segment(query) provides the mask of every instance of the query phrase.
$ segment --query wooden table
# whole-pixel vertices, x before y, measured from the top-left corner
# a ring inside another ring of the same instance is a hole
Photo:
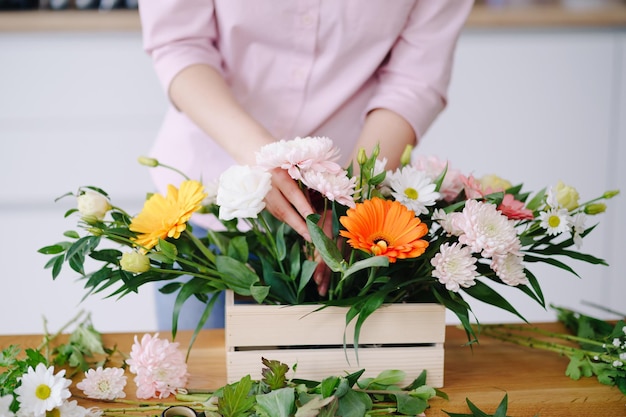
[[[445,358],[445,384],[442,390],[449,395],[449,400],[437,398],[431,401],[431,408],[425,412],[427,416],[448,416],[442,410],[455,413],[469,413],[466,403],[467,398],[488,414],[492,414],[504,395],[508,394],[508,415],[518,417],[563,417],[626,417],[626,397],[617,388],[600,384],[595,378],[584,378],[575,382],[564,374],[568,359],[555,354],[502,342],[485,337],[480,338],[480,344],[471,348],[463,346],[466,341],[465,332],[453,326],[448,326],[446,331]],[[224,330],[206,330],[201,333],[192,350],[188,363],[191,376],[188,385],[189,389],[213,389],[223,386],[226,382],[224,339]],[[105,346],[117,345],[121,351],[128,353],[133,342],[134,333],[104,334]],[[12,344],[18,344],[24,348],[39,345],[42,336],[0,336],[0,349]],[[191,332],[185,331],[179,333],[176,340],[186,349]],[[543,323],[538,326],[551,330],[564,331],[559,323]],[[130,375],[127,390],[128,398],[134,398],[134,385]],[[84,406],[100,405],[81,401]],[[162,333],[161,338],[170,336]]]

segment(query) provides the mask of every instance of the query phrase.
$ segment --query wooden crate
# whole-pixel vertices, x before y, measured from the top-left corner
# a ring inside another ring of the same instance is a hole
[[[405,384],[412,382],[423,370],[427,370],[427,384],[433,387],[442,387],[444,378],[445,307],[434,303],[391,304],[383,306],[366,320],[361,329],[358,351],[358,363],[353,346],[343,350],[346,308],[330,307],[315,312],[319,306],[308,305],[282,306],[236,303],[232,293],[228,292],[226,298],[226,320],[225,329],[226,339],[227,379],[230,384],[247,375],[255,379],[261,379],[262,357],[283,362],[291,368],[297,363],[297,372],[290,371],[288,376],[319,381],[330,376],[338,376],[365,368],[364,377],[377,376],[382,370],[398,369],[406,372]],[[346,343],[352,344],[354,326],[352,322],[346,332]]]

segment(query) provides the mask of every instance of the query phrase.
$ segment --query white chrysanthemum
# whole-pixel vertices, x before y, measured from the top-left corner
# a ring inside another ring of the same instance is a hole
[[[573,240],[577,248],[580,249],[583,242],[581,234],[586,230],[586,222],[587,216],[584,212],[580,212],[573,216],[572,220]]]
[[[48,368],[41,362],[35,368],[29,367],[28,372],[20,377],[21,385],[15,389],[20,406],[26,413],[31,413],[35,415],[41,415],[53,409],[62,405],[64,401],[70,397],[69,387],[71,384],[71,380],[64,378],[65,370],[61,370],[56,375],[52,366]]]
[[[428,210],[426,207],[434,205],[436,201],[440,198],[440,194],[435,191],[436,186],[425,173],[410,166],[406,166],[393,172],[388,172],[389,181],[389,185],[392,190],[392,194],[395,199],[417,214],[427,214]]]
[[[482,202],[475,200],[468,200],[463,210],[459,215],[454,217],[454,225],[463,232],[459,237],[459,242],[469,246],[473,252],[480,253],[485,257],[489,258],[495,255],[504,255],[510,253],[518,255],[521,248],[521,244],[517,235],[513,222],[499,212],[494,204]]]
[[[89,369],[85,374],[85,378],[75,386],[82,390],[87,397],[95,399],[113,400],[117,398],[124,398],[126,395],[124,391],[127,382],[127,378],[124,374],[123,368],[105,368],[99,367],[96,369]]]
[[[466,246],[462,246],[457,243],[450,244],[444,243],[440,248],[439,252],[431,259],[431,265],[435,268],[432,272],[432,276],[438,278],[439,282],[445,285],[447,290],[458,292],[461,286],[465,288],[475,285],[475,277],[479,275],[476,271],[476,258],[472,256],[470,249]]]
[[[528,285],[528,280],[524,271],[523,261],[523,257],[513,254],[508,254],[504,255],[497,255],[492,258],[491,268],[502,281],[508,285],[513,286],[524,285]]]
[[[542,212],[539,214],[540,218],[540,226],[545,229],[549,235],[557,235],[569,231],[572,221],[571,217],[567,209],[563,209],[552,208],[547,211]]]
[[[318,191],[326,198],[331,201],[335,201],[340,204],[352,208],[356,206],[353,197],[356,182],[356,177],[348,178],[345,171],[338,174],[314,171],[303,171],[302,182],[309,188]]]
[[[16,415],[10,410],[10,406],[13,401],[13,396],[9,394],[9,395],[0,396],[0,417],[13,417]]]
[[[301,171],[312,170],[316,171],[337,173],[342,170],[341,166],[335,162],[339,157],[339,149],[335,147],[331,139],[324,137],[297,137],[292,140],[282,140],[263,146],[260,151],[256,155],[257,164],[269,170],[276,168],[281,168],[287,170],[289,174],[293,179],[298,180],[302,178]]]

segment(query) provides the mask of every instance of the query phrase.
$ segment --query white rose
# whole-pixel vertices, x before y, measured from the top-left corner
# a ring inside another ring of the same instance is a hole
[[[112,207],[107,197],[100,193],[90,190],[85,190],[82,194],[77,197],[77,208],[82,217],[87,221],[92,220],[102,220],[106,214]]]
[[[138,252],[134,251],[132,252],[127,252],[123,253],[120,261],[120,265],[122,270],[133,273],[140,273],[148,271],[150,268],[150,260],[148,256]]]
[[[270,173],[259,167],[255,167],[235,165],[226,170],[220,177],[219,182],[216,200],[220,207],[219,212],[219,218],[223,220],[231,220],[235,218],[256,218],[259,213],[265,208],[264,198],[271,188],[271,177]]]

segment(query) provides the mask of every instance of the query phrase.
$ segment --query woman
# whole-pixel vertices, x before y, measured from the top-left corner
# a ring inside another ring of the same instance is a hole
[[[145,50],[153,58],[155,70],[171,103],[151,154],[165,164],[176,167],[193,178],[216,179],[232,163],[255,165],[255,153],[264,145],[273,141],[301,136],[328,136],[341,149],[342,155],[354,159],[359,148],[369,150],[380,144],[380,158],[388,158],[388,169],[395,169],[407,144],[416,145],[445,105],[457,39],[473,3],[469,0],[263,0],[145,0],[139,2]],[[266,200],[268,210],[308,239],[305,217],[314,212],[293,180],[280,169],[272,173],[272,189]],[[156,188],[162,193],[168,184],[177,184],[182,180],[169,170],[152,170]],[[192,221],[205,228],[215,227],[216,222],[208,216],[197,215]]]

